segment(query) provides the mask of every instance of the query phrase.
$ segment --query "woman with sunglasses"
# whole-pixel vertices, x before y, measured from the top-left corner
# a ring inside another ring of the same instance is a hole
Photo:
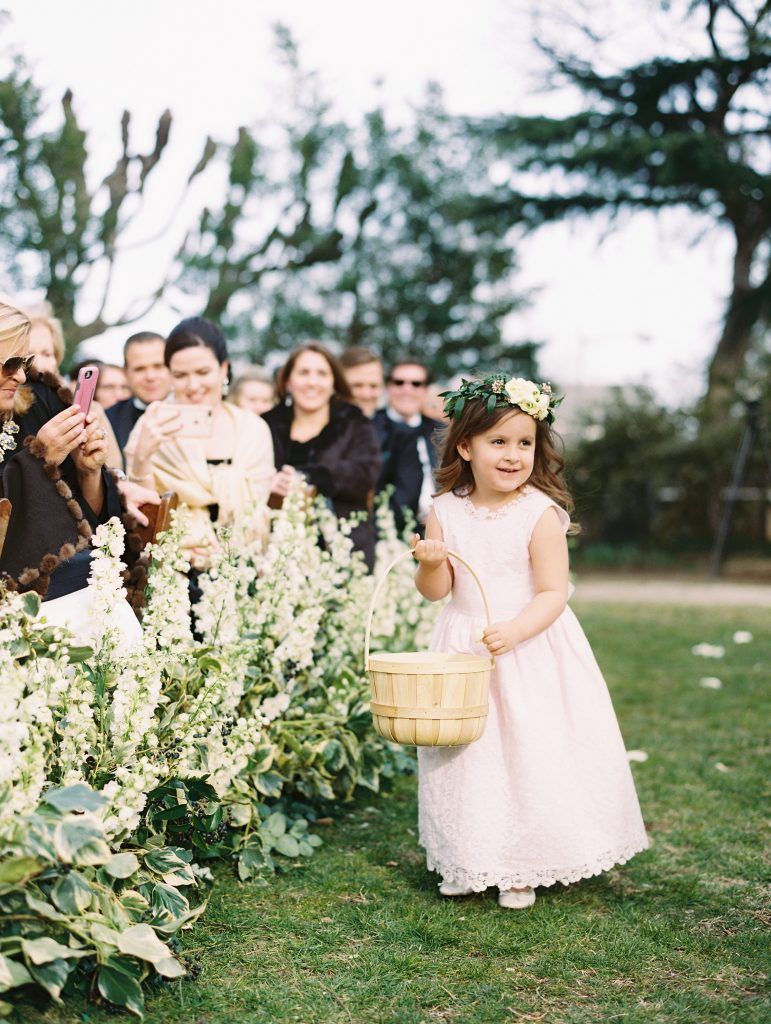
[[[94,414],[85,415],[72,401],[72,395],[57,376],[36,372],[28,348],[30,322],[25,312],[0,295],[0,495],[11,500],[11,513],[0,555],[0,578],[9,589],[37,591],[46,603],[45,614],[49,622],[68,625],[82,641],[87,639],[89,614],[85,591],[90,567],[90,539],[96,526],[122,511],[116,486],[103,468],[107,450],[105,433]],[[124,638],[136,638],[140,628],[127,603],[115,610]]]

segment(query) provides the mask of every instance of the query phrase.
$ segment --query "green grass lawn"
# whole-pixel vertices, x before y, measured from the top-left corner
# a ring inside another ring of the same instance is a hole
[[[415,779],[402,779],[393,790],[340,810],[333,825],[323,830],[325,845],[307,865],[284,872],[268,888],[239,884],[222,868],[208,911],[185,940],[187,954],[200,954],[203,972],[198,981],[173,982],[148,1000],[148,1024],[256,1024],[260,1022],[406,1022],[592,1024],[605,1021],[764,1024],[771,1018],[771,1007],[763,995],[762,973],[768,962],[768,876],[763,861],[768,738],[767,692],[771,647],[767,610],[583,606],[577,609],[610,685],[628,749],[645,749],[649,761],[632,766],[653,847],[626,865],[574,886],[540,890],[535,907],[527,911],[501,911],[492,894],[453,901],[440,899],[416,842]],[[58,1024],[87,1021],[100,1024],[116,1017],[74,996],[64,1008],[23,1006],[23,1024]],[[690,648],[699,641],[726,644],[722,661],[694,657]],[[730,638],[737,628],[754,632],[754,643],[735,646]],[[719,676],[721,690],[700,687],[701,676]]]

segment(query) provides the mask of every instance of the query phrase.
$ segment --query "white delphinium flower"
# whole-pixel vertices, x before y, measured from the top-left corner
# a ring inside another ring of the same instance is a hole
[[[109,804],[103,813],[105,834],[114,849],[119,848],[123,840],[137,829],[141,821],[141,815],[147,803],[147,795],[161,782],[163,775],[161,768],[154,760],[147,756],[133,758],[131,764],[119,765],[116,769],[114,779],[105,785],[102,791],[109,800]]]
[[[98,730],[94,713],[97,703],[94,681],[89,674],[77,666],[70,683],[62,709],[57,728],[60,737],[57,755],[57,767],[63,786],[84,780],[83,766],[86,759],[95,749],[98,737]]]
[[[151,657],[144,652],[120,666],[116,682],[111,692],[111,701],[109,709],[109,726],[112,757],[119,763],[128,761],[137,749],[145,743],[148,733],[156,727],[157,722],[156,715],[162,691],[161,665],[157,657]]]
[[[120,629],[116,626],[115,608],[118,601],[125,602],[125,595],[122,574],[126,567],[120,556],[124,553],[125,533],[123,526],[117,517],[112,517],[108,522],[98,526],[92,538],[93,551],[88,582],[89,618],[89,633],[96,649],[97,659],[109,658],[111,652],[120,646]]]
[[[148,571],[147,594],[147,604],[143,614],[142,623],[146,647],[153,649],[169,650],[179,647],[188,647],[193,643],[190,616],[190,598],[186,573],[190,566],[182,551],[181,542],[188,530],[189,515],[184,509],[172,511],[172,524],[149,548],[152,558]]]

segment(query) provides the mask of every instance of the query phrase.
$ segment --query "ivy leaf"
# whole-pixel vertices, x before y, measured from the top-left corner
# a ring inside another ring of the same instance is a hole
[[[297,857],[301,851],[297,839],[288,834],[284,834],[279,836],[274,845],[275,850],[281,854],[288,857],[293,858]]]
[[[98,970],[97,983],[100,994],[109,1002],[125,1008],[143,1020],[144,1016],[144,1000],[142,990],[139,982],[122,968],[115,958],[112,958]]]
[[[87,955],[86,952],[62,945],[50,937],[44,936],[36,939],[21,939],[21,945],[22,951],[29,962],[33,965],[41,965],[59,959],[79,958]]]
[[[114,855],[104,866],[104,871],[110,876],[117,879],[124,879],[129,877],[138,871],[140,866],[139,861],[135,854],[129,852],[125,852]]]
[[[73,812],[95,812],[104,808],[109,802],[105,796],[84,783],[77,783],[66,787],[51,788],[44,792],[41,798],[42,802],[51,806],[64,813]]]
[[[21,601],[24,612],[29,616],[34,618],[39,614],[41,601],[39,596],[36,592],[27,591],[22,597]]]
[[[118,947],[121,953],[149,962],[153,964],[170,958],[172,954],[168,946],[159,939],[153,928],[146,924],[136,924],[118,935]]]
[[[5,859],[0,864],[0,884],[11,884],[28,881],[43,870],[43,866],[34,858],[27,856],[18,856]]]
[[[0,954],[0,992],[4,992],[12,988],[29,983],[31,981],[31,977],[26,967],[22,964],[10,958]]]
[[[74,964],[64,959],[58,959],[38,966],[30,966],[30,973],[36,982],[48,991],[54,1000],[61,1003],[60,994],[70,974],[74,968]]]
[[[95,866],[103,864],[111,859],[112,854],[106,842],[101,828],[95,820],[87,817],[70,817],[59,823],[54,831],[54,843],[57,856],[62,862],[82,866]]]
[[[94,893],[86,880],[76,871],[72,871],[58,879],[51,892],[51,898],[60,911],[71,916],[78,916],[85,912],[91,904]]]

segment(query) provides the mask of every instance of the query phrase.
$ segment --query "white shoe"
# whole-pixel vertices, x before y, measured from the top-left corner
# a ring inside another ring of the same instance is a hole
[[[474,890],[468,887],[463,886],[459,884],[446,881],[442,881],[438,886],[440,895],[447,897],[453,897],[464,896],[472,894]]]
[[[507,890],[499,893],[498,904],[502,907],[508,909],[524,909],[533,905],[535,901],[535,893],[532,888],[528,888],[522,891],[517,891]]]

